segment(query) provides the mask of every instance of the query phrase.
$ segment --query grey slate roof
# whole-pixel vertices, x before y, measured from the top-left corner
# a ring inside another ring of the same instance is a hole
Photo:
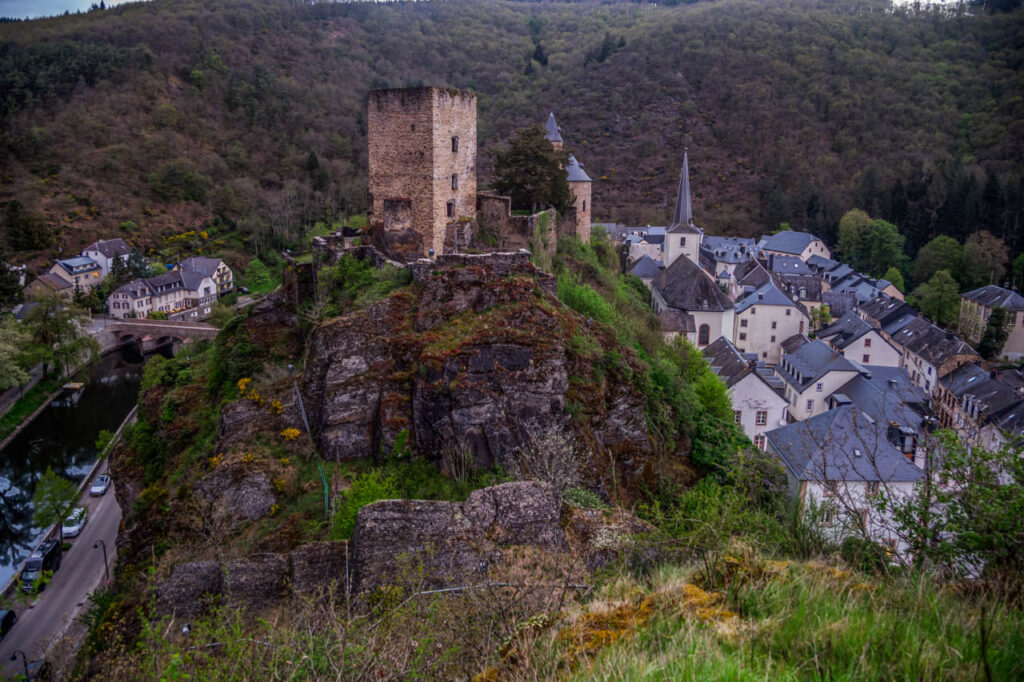
[[[71,283],[57,275],[50,273],[45,273],[35,278],[52,289],[58,291],[73,286]]]
[[[790,298],[777,287],[773,281],[770,280],[765,283],[753,291],[738,299],[735,304],[735,312],[740,313],[755,305],[791,306],[799,308]]]
[[[70,258],[58,260],[57,263],[63,269],[69,273],[78,272],[86,272],[100,268],[99,264],[92,259],[84,256],[78,256]]]
[[[560,131],[555,119],[553,112],[550,112],[545,127],[546,132],[544,138],[552,142],[562,142],[563,140],[560,134]]]
[[[83,251],[98,251],[108,259],[117,256],[127,255],[131,253],[130,247],[120,237],[108,240],[99,240],[84,248]]]
[[[782,397],[784,390],[783,383],[762,363],[756,360],[756,354],[746,354],[753,355],[755,359],[749,359],[738,351],[731,341],[724,337],[720,337],[702,351],[702,355],[707,359],[713,370],[723,381],[727,387],[731,387],[750,374],[755,375]]]
[[[945,360],[957,355],[977,355],[976,351],[953,333],[944,331],[924,318],[917,317],[892,335],[892,341],[902,347],[916,354],[930,364],[937,367]]]
[[[771,275],[758,260],[753,259],[740,263],[735,269],[733,275],[738,285],[742,287],[747,287],[756,288],[771,280]]]
[[[1008,433],[1019,436],[1024,435],[1024,400],[1013,407],[999,415],[993,422],[1000,429]]]
[[[221,263],[221,259],[208,257],[193,257],[183,261],[178,264],[179,269],[186,271],[204,272],[208,276],[213,277],[217,268]]]
[[[998,378],[998,372],[994,376],[975,364],[968,364],[959,367],[941,380],[948,390],[959,399],[968,398],[978,407],[978,414],[988,421],[993,421],[1005,411],[1016,406],[1024,400],[1024,396],[1020,394],[1009,384]]]
[[[917,312],[913,307],[901,300],[884,295],[880,295],[874,299],[861,304],[859,308],[860,313],[871,319],[884,328],[888,324],[905,315],[917,316]]]
[[[812,274],[811,269],[799,257],[793,256],[782,256],[774,254],[768,254],[766,258],[766,264],[769,271],[781,274],[806,275]]]
[[[834,395],[844,395],[863,412],[880,421],[891,421],[919,432],[924,431],[924,418],[930,414],[928,407],[928,398],[924,391],[912,383],[904,370],[897,368],[884,368],[871,366],[866,368],[870,371],[870,376],[864,374],[858,375],[838,389]],[[896,369],[898,373],[882,373],[880,369]]]
[[[815,340],[801,346],[793,353],[784,354],[781,363],[775,367],[780,377],[801,392],[831,371],[848,371],[859,372],[858,367],[821,341]]]
[[[807,265],[820,273],[827,272],[841,264],[837,261],[826,258],[818,254],[815,254],[807,259]]]
[[[853,405],[844,405],[799,422],[767,432],[767,439],[789,470],[801,481],[861,481],[914,482],[924,478],[923,472],[910,462],[886,437],[887,423],[869,416]]]
[[[137,278],[121,286],[112,293],[121,294],[128,294],[131,299],[136,299],[151,295],[152,291],[144,279]]]
[[[669,306],[687,311],[709,311],[714,312],[734,309],[732,301],[705,272],[688,258],[684,256],[678,258],[654,280],[653,286]]]
[[[591,178],[584,172],[583,167],[576,159],[574,155],[570,154],[566,165],[567,177],[568,182],[592,182]]]
[[[991,284],[965,293],[961,297],[977,302],[987,307],[1001,307],[1013,311],[1024,311],[1024,297],[1014,291],[1009,290]]]
[[[823,276],[825,280],[831,283],[839,281],[848,276],[854,273],[854,269],[850,266],[839,262],[834,268],[825,272]]]
[[[874,329],[854,312],[850,311],[826,327],[817,332],[817,337],[828,341],[832,346],[841,350]]]
[[[688,166],[688,152],[684,149],[684,154],[672,223],[667,231],[674,234],[684,233],[699,234],[703,232],[693,224],[693,219]]]
[[[712,236],[705,236],[702,241],[701,250],[702,254],[706,251],[709,258],[716,263],[726,263],[733,264],[742,262],[751,258],[756,254],[756,242],[751,238]]]
[[[795,255],[800,255],[810,243],[818,239],[816,236],[810,233],[791,231],[784,231],[763,238],[762,245],[764,249]]]
[[[642,279],[652,279],[656,277],[661,273],[663,266],[661,260],[656,260],[645,254],[629,269],[630,273]]]
[[[782,341],[780,345],[784,354],[791,354],[804,345],[810,343],[810,339],[804,334],[798,333]]]

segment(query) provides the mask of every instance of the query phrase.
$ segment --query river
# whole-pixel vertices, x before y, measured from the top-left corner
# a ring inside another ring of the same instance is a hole
[[[89,372],[89,378],[76,405],[66,407],[48,406],[13,440],[0,453],[0,585],[5,584],[15,573],[45,529],[36,528],[32,523],[32,498],[37,480],[49,468],[79,484],[97,459],[95,443],[101,429],[116,430],[135,404],[139,389],[144,358],[132,348],[108,353]],[[162,354],[171,355],[170,347],[162,349]]]

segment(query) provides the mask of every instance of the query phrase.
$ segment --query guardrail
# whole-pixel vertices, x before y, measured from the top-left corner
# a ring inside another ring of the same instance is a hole
[[[107,445],[102,452],[98,452],[96,460],[81,482],[77,491],[80,498],[85,489],[90,486],[93,478],[101,466],[105,463],[107,455],[120,439],[124,428],[136,418],[138,406],[133,406],[132,410],[126,416]],[[0,598],[8,600],[16,590],[21,571],[24,565],[24,561],[22,561],[13,575],[0,590]],[[56,523],[47,529],[31,548],[29,555],[38,549],[40,545],[51,538],[57,530]]]

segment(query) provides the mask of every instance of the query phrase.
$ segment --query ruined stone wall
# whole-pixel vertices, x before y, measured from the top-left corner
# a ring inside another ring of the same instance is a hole
[[[576,197],[575,210],[576,236],[585,243],[589,243],[591,235],[591,216],[592,212],[591,195],[591,182],[569,182],[570,187]]]

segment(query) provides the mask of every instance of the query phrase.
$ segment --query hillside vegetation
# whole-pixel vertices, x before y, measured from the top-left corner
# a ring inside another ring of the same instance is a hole
[[[490,178],[491,154],[514,130],[556,112],[567,142],[594,178],[595,216],[639,223],[661,223],[669,215],[682,149],[689,146],[698,221],[713,232],[751,235],[787,222],[831,237],[843,212],[855,206],[901,227],[911,253],[936,233],[963,239],[982,227],[1007,240],[1012,254],[1020,251],[1024,145],[1023,14],[918,11],[873,0],[814,1],[732,0],[686,5],[484,2],[298,5],[275,0],[179,1],[156,0],[73,16],[0,25],[0,201],[19,203],[5,212],[11,235],[23,235],[41,217],[57,234],[56,242],[20,236],[11,244],[24,258],[77,249],[98,235],[122,235],[144,246],[159,246],[162,237],[221,221],[249,236],[252,247],[296,239],[317,220],[331,220],[365,209],[365,95],[373,87],[431,84],[470,88],[479,94],[481,179]]]

